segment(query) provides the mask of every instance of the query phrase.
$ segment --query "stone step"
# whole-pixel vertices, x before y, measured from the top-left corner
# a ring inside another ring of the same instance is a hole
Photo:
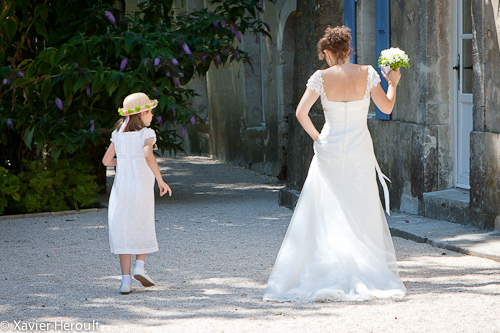
[[[470,196],[469,191],[455,188],[456,189],[451,189],[426,193],[423,194],[424,210],[424,216],[429,218],[464,224],[470,224],[470,215],[469,208]]]

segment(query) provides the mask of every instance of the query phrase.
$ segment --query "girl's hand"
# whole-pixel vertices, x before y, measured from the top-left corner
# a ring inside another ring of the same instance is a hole
[[[168,192],[170,197],[172,195],[172,191],[168,184],[167,184],[162,180],[163,181],[158,181],[158,186],[160,190],[160,196],[162,196]]]
[[[395,87],[398,83],[401,77],[400,69],[398,68],[395,70],[391,70],[387,76],[382,70],[381,73],[388,83],[394,85]]]

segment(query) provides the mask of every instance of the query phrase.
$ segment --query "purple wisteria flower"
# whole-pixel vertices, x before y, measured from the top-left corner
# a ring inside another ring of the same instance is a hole
[[[23,73],[20,71],[18,71],[17,74],[19,77],[24,78],[24,73]]]
[[[76,68],[78,67],[78,63],[74,62],[76,63],[73,63],[73,67]]]
[[[9,79],[5,78],[3,80],[3,85],[7,85],[8,84],[8,80]]]
[[[55,103],[60,110],[63,110],[64,108],[62,100],[60,98],[56,98],[55,101]]]
[[[221,59],[220,55],[216,55],[216,60],[219,65],[221,64]]]
[[[182,130],[182,134],[181,134],[183,138],[185,137],[186,133],[186,126],[183,126]]]
[[[184,51],[187,55],[191,55],[192,53],[189,48],[187,44],[185,43],[183,43],[182,47]]]
[[[171,61],[174,66],[178,66],[179,64],[177,60],[178,59],[172,58]]]
[[[225,20],[222,20],[221,23],[222,28],[225,28],[226,25]]]
[[[94,120],[90,120],[90,132],[93,133],[95,129],[94,122]]]
[[[64,118],[60,118],[60,122],[62,123],[66,123],[66,120]]]
[[[269,24],[265,22],[263,23],[265,27],[268,32],[271,32],[271,29]]]
[[[91,90],[90,85],[87,85],[86,89],[86,93],[89,98],[91,94]]]
[[[156,119],[161,126],[163,119],[162,121],[162,116],[158,116],[157,118],[156,116]]]
[[[154,61],[154,66],[157,67],[159,66],[160,62],[160,58],[158,57],[156,57]]]
[[[112,13],[109,11],[105,11],[105,15],[110,21],[112,23],[115,25],[116,25],[116,20]]]
[[[11,119],[7,119],[6,123],[9,127],[13,128],[13,123]]]
[[[231,24],[230,25],[230,29],[233,34],[235,34],[235,30],[236,31],[234,26]]]
[[[240,55],[238,51],[239,50],[234,49],[234,53],[237,59],[241,58],[240,57]]]
[[[202,56],[202,62],[205,63],[206,63],[207,56],[206,58],[206,56]]]
[[[194,115],[191,115],[190,118],[191,124],[194,125],[195,125],[196,121]]]
[[[235,34],[239,42],[242,42],[242,38],[240,32],[238,31],[236,31]]]
[[[167,77],[171,77],[171,75],[170,71],[167,71],[166,74]]]
[[[121,62],[120,67],[120,71],[122,72],[124,71],[126,67],[128,62],[127,58],[124,58]]]
[[[177,77],[174,76],[173,79],[174,84],[177,88],[179,86],[179,82]]]
[[[211,24],[213,24],[214,29],[218,29],[218,23],[219,22],[215,21]]]
[[[179,77],[184,77],[184,74],[181,72],[179,72],[178,76],[179,74]]]

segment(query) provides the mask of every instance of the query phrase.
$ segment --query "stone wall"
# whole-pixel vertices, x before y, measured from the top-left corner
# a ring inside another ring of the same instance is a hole
[[[473,32],[473,131],[471,135],[471,157],[470,161],[471,199],[470,205],[472,220],[477,225],[490,229],[500,230],[500,77],[497,72],[500,65],[500,40],[498,35],[500,27],[500,4],[498,0],[488,1],[472,0]]]
[[[293,79],[293,109],[295,109],[306,88],[307,79],[318,69],[325,68],[326,61],[320,61],[317,56],[317,43],[328,26],[337,26],[343,24],[343,0],[318,0],[314,1],[302,0],[297,0],[297,10],[296,15],[297,25],[295,41],[295,73]],[[288,169],[287,178],[287,187],[291,190],[301,190],[306,177],[313,154],[313,142],[303,129],[294,114],[290,117],[288,137],[287,160]],[[310,114],[312,120],[316,127],[320,130],[324,122],[324,117],[318,99]],[[287,204],[288,207],[294,204]]]
[[[391,46],[398,47],[406,51],[411,59],[411,69],[402,69],[402,79],[397,91],[397,100],[390,121],[370,120],[369,126],[374,142],[375,151],[381,168],[392,179],[391,190],[391,209],[399,209],[412,213],[423,213],[423,193],[446,189],[453,187],[453,70],[453,4],[452,0],[406,1],[391,1]]]
[[[272,39],[247,34],[243,37],[242,48],[252,57],[253,65],[233,63],[225,66],[221,69],[212,68],[207,74],[207,88],[210,130],[210,154],[224,162],[237,165],[275,176],[279,174],[281,167],[279,162],[278,115],[278,106],[277,67],[279,63],[276,44],[279,18],[279,10],[281,2],[275,4],[265,3],[265,13],[261,19],[270,24]]]

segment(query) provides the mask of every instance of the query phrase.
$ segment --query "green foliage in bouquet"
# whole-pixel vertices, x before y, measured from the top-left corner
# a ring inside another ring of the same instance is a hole
[[[410,60],[407,54],[403,50],[396,48],[391,47],[391,48],[381,51],[381,54],[378,60],[378,66],[381,67],[386,66],[390,66],[394,70],[398,68],[409,68],[410,66],[409,62]]]

